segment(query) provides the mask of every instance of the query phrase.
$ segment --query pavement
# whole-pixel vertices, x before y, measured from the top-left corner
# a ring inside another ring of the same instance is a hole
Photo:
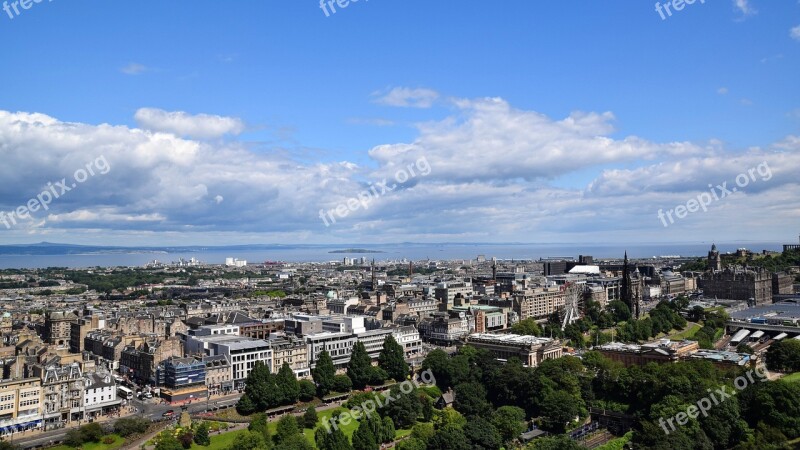
[[[163,413],[173,409],[177,420],[185,405],[187,411],[191,414],[205,412],[207,407],[206,399],[199,399],[183,405],[160,404],[160,398],[142,401],[133,398],[127,406],[123,407],[123,418],[134,414],[156,421],[163,420]],[[24,449],[27,448],[47,446],[61,441],[68,431],[89,422],[70,422],[66,427],[60,429],[40,432],[36,431],[29,431],[27,436],[23,434],[16,434],[11,440],[14,444]],[[237,393],[233,395],[212,397],[208,403],[208,409],[231,407],[237,403],[241,395]],[[100,423],[107,424],[114,423],[117,419],[104,418]],[[128,411],[128,407],[132,407],[136,410]]]

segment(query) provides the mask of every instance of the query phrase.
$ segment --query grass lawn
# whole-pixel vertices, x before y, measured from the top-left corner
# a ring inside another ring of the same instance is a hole
[[[122,446],[126,442],[123,438],[116,434],[109,435],[114,438],[114,442],[111,444],[105,444],[101,442],[93,443],[85,443],[81,446],[83,450],[114,450]],[[75,450],[75,448],[64,445],[60,445],[55,447],[50,448],[49,450]]]
[[[690,339],[694,337],[694,335],[703,327],[698,324],[692,324],[689,328],[677,334],[670,336],[670,340],[674,341],[678,341],[686,339]]]
[[[191,450],[224,450],[228,448],[236,437],[244,432],[246,430],[235,430],[237,431],[225,432],[221,434],[212,434],[210,437],[212,443],[208,446],[200,446],[195,443],[192,444]]]
[[[794,373],[786,376],[780,379],[787,382],[800,382],[800,372],[796,372]]]

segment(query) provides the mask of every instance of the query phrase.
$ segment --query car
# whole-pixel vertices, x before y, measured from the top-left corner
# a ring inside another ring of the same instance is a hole
[[[168,410],[162,414],[162,417],[170,417],[174,416],[175,413],[174,410]]]

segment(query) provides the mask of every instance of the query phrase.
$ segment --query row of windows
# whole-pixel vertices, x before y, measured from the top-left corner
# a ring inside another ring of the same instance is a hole
[[[20,393],[20,398],[24,398],[33,397],[33,396],[38,397],[40,393],[39,389],[35,391],[31,391],[25,392]]]
[[[24,407],[34,405],[39,403],[39,400],[37,399],[32,399],[28,400],[25,400],[20,402],[19,406],[22,407]]]
[[[5,402],[13,400],[15,397],[15,395],[13,394],[7,394],[9,395],[4,395],[0,396],[0,402]]]

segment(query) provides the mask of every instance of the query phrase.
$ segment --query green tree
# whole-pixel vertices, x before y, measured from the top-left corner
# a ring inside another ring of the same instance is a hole
[[[546,430],[558,433],[563,433],[568,423],[574,421],[579,414],[581,409],[580,405],[574,396],[567,392],[559,390],[548,393],[544,397],[541,406],[541,413],[544,417],[542,425]]]
[[[405,353],[402,347],[398,344],[393,335],[389,334],[386,338],[384,342],[383,348],[379,355],[378,361],[379,367],[386,371],[388,377],[398,382],[405,380],[409,373],[409,369],[408,365],[405,361]]]
[[[451,407],[446,407],[445,409],[434,411],[433,423],[436,430],[450,426],[454,426],[461,429],[467,422],[463,415]]]
[[[264,411],[279,405],[283,395],[275,383],[274,377],[270,372],[268,367],[261,361],[256,361],[246,380],[245,394],[253,404],[255,411]],[[240,406],[243,411],[246,405]]]
[[[517,438],[521,433],[525,431],[526,426],[525,421],[525,413],[523,409],[513,406],[502,406],[492,414],[491,421],[500,434],[504,442],[508,443]]]
[[[768,369],[778,371],[795,372],[800,370],[800,341],[795,339],[786,339],[772,344],[767,351],[766,356],[766,364]]]
[[[340,429],[336,428],[332,428],[330,433],[323,427],[319,427],[315,432],[315,442],[318,450],[354,450],[350,442]]]
[[[475,416],[490,414],[492,409],[486,398],[486,390],[482,385],[476,382],[459,384],[455,389],[455,397],[453,405],[454,408],[469,418]]]
[[[350,360],[347,367],[347,374],[351,380],[354,388],[360,390],[365,388],[373,379],[373,368],[371,364],[371,359],[367,352],[363,343],[359,341],[354,346],[352,351]]]
[[[257,432],[253,432],[246,430],[235,437],[231,445],[227,450],[268,450],[270,447],[268,443],[264,438],[262,434]]]
[[[452,364],[448,355],[442,349],[436,349],[428,353],[428,354],[423,361],[422,366],[422,371],[430,370],[436,382],[437,386],[444,390],[453,386],[453,373]]]
[[[631,312],[629,307],[623,302],[619,300],[616,300],[609,302],[607,307],[612,316],[613,320],[617,323],[627,321],[631,319]]]
[[[354,450],[379,450],[379,444],[366,418],[363,418],[358,427],[352,436],[352,442]]]
[[[281,405],[290,405],[296,403],[299,397],[300,391],[299,383],[291,367],[288,362],[284,362],[275,378],[275,384],[277,385],[278,391],[281,395],[280,402]]]
[[[154,450],[183,450],[183,446],[173,434],[170,430],[162,432],[158,436],[157,443]],[[248,449],[232,449],[235,450],[250,450]]]
[[[316,394],[316,387],[312,381],[306,380],[304,379],[299,381],[299,390],[300,388],[299,397],[300,400],[306,402],[313,400],[313,399]]]
[[[310,429],[314,429],[318,420],[318,416],[315,408],[312,406],[307,409],[303,416],[304,427]]]
[[[448,425],[436,431],[427,444],[427,450],[471,450],[471,446],[464,432],[459,428],[452,425]]]
[[[289,440],[293,436],[300,435],[302,430],[298,427],[298,423],[295,417],[291,415],[285,415],[277,422],[276,429],[276,433],[273,439],[277,445]]]
[[[411,437],[417,439],[426,444],[435,433],[434,429],[433,424],[429,423],[416,423],[412,428]]]
[[[538,336],[542,336],[543,331],[540,325],[532,318],[528,318],[520,321],[512,325],[511,329],[512,333],[517,334],[523,335]]]
[[[255,404],[247,393],[244,393],[240,398],[236,406],[237,411],[242,415],[249,415],[256,411],[256,406]]]
[[[397,450],[426,450],[426,444],[418,439],[414,438],[410,438],[398,442],[395,448]]]
[[[141,434],[147,431],[151,423],[149,420],[143,417],[133,417],[129,418],[119,418],[114,424],[114,432],[123,437],[127,437],[136,434]]]
[[[382,419],[382,436],[381,441],[384,443],[388,443],[393,442],[396,436],[396,430],[393,422],[391,418],[387,416]]]
[[[258,413],[251,417],[250,423],[248,426],[248,430],[252,432],[261,434],[268,446],[272,441],[271,433],[269,429],[268,418],[265,413]]]
[[[208,423],[202,421],[198,426],[196,432],[194,436],[194,440],[197,445],[204,446],[209,446],[211,442],[210,440]]]
[[[102,439],[105,434],[101,426],[98,422],[93,422],[83,426],[79,428],[83,436],[84,441],[89,442],[98,442]]]
[[[480,450],[495,450],[501,448],[503,443],[502,437],[495,427],[488,421],[480,416],[476,416],[469,420],[463,430],[466,437],[473,449]]]
[[[390,417],[397,428],[403,429],[412,426],[420,415],[421,409],[418,397],[418,394],[414,388],[408,393],[402,393],[400,385],[395,385],[390,389],[389,394],[394,400],[385,404],[379,411],[381,415]]]
[[[327,395],[333,388],[335,373],[335,368],[332,360],[329,354],[325,349],[319,355],[315,368],[312,371],[312,375],[313,379],[316,384],[318,394],[321,396]]]
[[[553,437],[545,437],[534,440],[526,449],[529,450],[586,450],[581,445],[565,436],[557,436]]]
[[[341,393],[345,393],[351,391],[353,387],[353,383],[351,379],[346,375],[334,375],[333,391]]]
[[[63,441],[66,446],[73,447],[81,447],[84,442],[84,437],[79,429],[72,429],[68,430]]]
[[[433,400],[429,396],[425,394],[419,394],[419,400],[421,407],[421,412],[423,419],[423,421],[428,422],[432,420],[434,412]]]
[[[304,435],[299,434],[295,434],[288,437],[283,441],[278,444],[274,447],[274,450],[314,450],[314,448],[307,440]]]

